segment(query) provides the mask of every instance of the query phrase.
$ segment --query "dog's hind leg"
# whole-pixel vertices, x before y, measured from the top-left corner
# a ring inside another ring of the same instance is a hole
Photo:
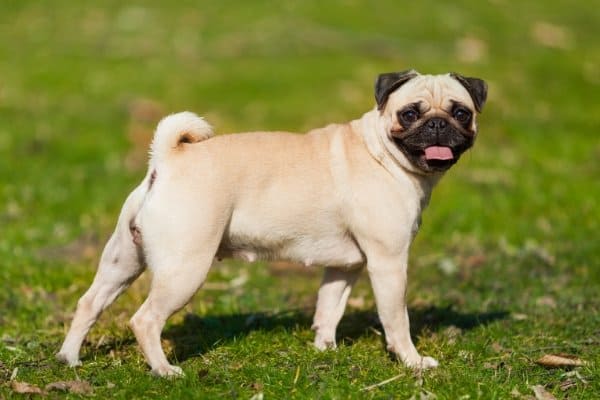
[[[179,367],[169,364],[161,346],[161,332],[168,318],[187,303],[203,283],[211,266],[226,227],[228,207],[222,207],[222,203],[199,202],[195,197],[185,195],[171,187],[164,186],[147,202],[141,213],[143,238],[147,261],[152,274],[151,288],[146,300],[131,319],[130,324],[143,353],[154,374],[160,376],[182,375],[182,371]],[[172,204],[177,204],[177,207],[167,208]]]
[[[314,344],[319,350],[323,350],[336,347],[335,335],[337,326],[343,315],[349,295],[353,286],[361,272],[362,267],[348,270],[339,268],[325,268],[323,279],[318,294],[316,310],[312,327],[316,332]]]
[[[85,294],[79,299],[73,321],[60,350],[57,354],[57,358],[71,366],[80,365],[79,354],[82,343],[90,329],[97,320],[102,312],[142,273],[145,267],[141,248],[133,242],[139,232],[131,224],[141,205],[146,191],[147,183],[145,182],[132,192],[127,199],[122,209],[115,231],[104,248],[96,275],[92,284]]]
[[[158,251],[154,251],[151,258],[153,275],[151,289],[147,299],[131,319],[130,324],[147,362],[150,366],[153,374],[160,376],[172,376],[183,375],[181,368],[170,364],[167,359],[161,347],[161,332],[168,318],[187,303],[203,283],[211,265],[219,242],[212,243],[203,241],[199,251],[184,251],[180,248],[162,248]],[[157,252],[164,253],[158,256]]]

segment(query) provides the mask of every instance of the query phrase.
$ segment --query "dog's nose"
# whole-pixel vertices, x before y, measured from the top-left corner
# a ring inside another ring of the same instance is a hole
[[[429,130],[435,131],[439,131],[443,129],[447,126],[447,121],[442,118],[437,117],[433,117],[435,118],[432,118],[426,122],[426,125]]]

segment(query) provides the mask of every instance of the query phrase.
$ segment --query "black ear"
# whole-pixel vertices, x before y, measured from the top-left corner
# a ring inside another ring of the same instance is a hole
[[[383,109],[390,94],[395,90],[411,79],[419,75],[415,70],[405,70],[407,71],[388,73],[380,74],[375,83],[375,97],[377,104],[378,110]]]
[[[465,77],[461,75],[454,73],[449,74],[466,88],[472,99],[476,108],[477,112],[481,112],[482,108],[486,101],[487,97],[487,84],[482,80],[477,78],[469,77]]]

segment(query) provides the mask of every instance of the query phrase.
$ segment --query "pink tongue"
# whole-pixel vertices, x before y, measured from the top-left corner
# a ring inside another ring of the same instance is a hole
[[[451,150],[449,147],[439,146],[430,146],[425,149],[425,158],[428,160],[449,160],[453,159],[453,155]]]

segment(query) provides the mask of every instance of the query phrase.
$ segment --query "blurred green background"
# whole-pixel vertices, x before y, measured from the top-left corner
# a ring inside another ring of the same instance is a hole
[[[526,362],[539,344],[598,360],[597,346],[574,345],[579,340],[599,340],[600,245],[599,241],[600,115],[600,2],[535,1],[375,2],[356,1],[80,2],[60,1],[4,1],[0,6],[0,261],[0,366],[11,371],[20,366],[20,377],[42,385],[72,372],[46,360],[47,371],[34,362],[49,359],[62,340],[63,328],[78,299],[92,279],[98,255],[113,226],[124,198],[144,174],[148,141],[158,120],[168,113],[188,109],[206,117],[219,133],[268,129],[299,131],[357,118],[374,106],[373,83],[378,73],[414,68],[423,73],[456,72],[485,79],[489,85],[489,100],[479,120],[480,132],[475,148],[452,169],[437,188],[412,251],[409,298],[415,310],[421,348],[439,358],[447,369],[432,373],[428,387],[386,357],[377,335],[365,333],[337,353],[325,356],[306,353],[306,342],[290,350],[285,343],[279,352],[296,351],[310,370],[315,357],[325,357],[324,363],[352,368],[337,358],[369,358],[357,378],[325,376],[317,384],[302,375],[294,384],[295,396],[354,397],[356,389],[399,372],[407,376],[370,394],[374,397],[432,392],[443,398],[475,397],[480,389],[471,382],[475,370],[487,388],[484,397],[507,396],[514,387],[526,394],[532,381],[551,382],[567,379]],[[146,382],[137,392],[121,387],[121,395],[231,395],[288,394],[297,369],[277,368],[274,359],[252,373],[243,368],[220,371],[229,381],[180,381],[170,393],[150,379],[127,329],[106,317],[89,339],[94,344],[105,335],[121,338],[108,349],[123,348],[123,366],[113,366],[101,345],[86,350],[97,363],[110,363],[111,379],[91,367],[80,371],[98,387],[125,377],[135,384]],[[247,275],[244,290],[201,291],[186,312],[204,317],[312,307],[320,274],[294,270],[281,278],[277,265],[224,263],[209,278],[214,285]],[[255,339],[232,328],[232,352],[224,358],[243,364],[271,341],[296,334],[309,342],[310,310],[277,333],[267,332]],[[444,314],[444,306],[461,313],[505,312],[530,318],[506,318],[465,332],[453,348],[434,337],[448,325],[461,325]],[[489,344],[503,337],[516,373],[481,370]],[[546,384],[556,396],[592,396],[598,393],[598,369],[591,366],[585,373],[589,380],[564,393],[557,385]],[[141,285],[116,304],[111,316],[132,315],[146,292]],[[355,311],[374,311],[367,280],[363,279],[355,293]],[[356,317],[349,331],[377,326],[372,317]],[[219,356],[230,347],[204,346],[204,360]],[[456,354],[471,345],[474,356],[468,363]],[[11,394],[6,371],[0,397]],[[279,376],[282,383],[268,386],[265,376]],[[194,370],[199,359],[190,358],[183,366]],[[247,380],[262,382],[257,390]]]

